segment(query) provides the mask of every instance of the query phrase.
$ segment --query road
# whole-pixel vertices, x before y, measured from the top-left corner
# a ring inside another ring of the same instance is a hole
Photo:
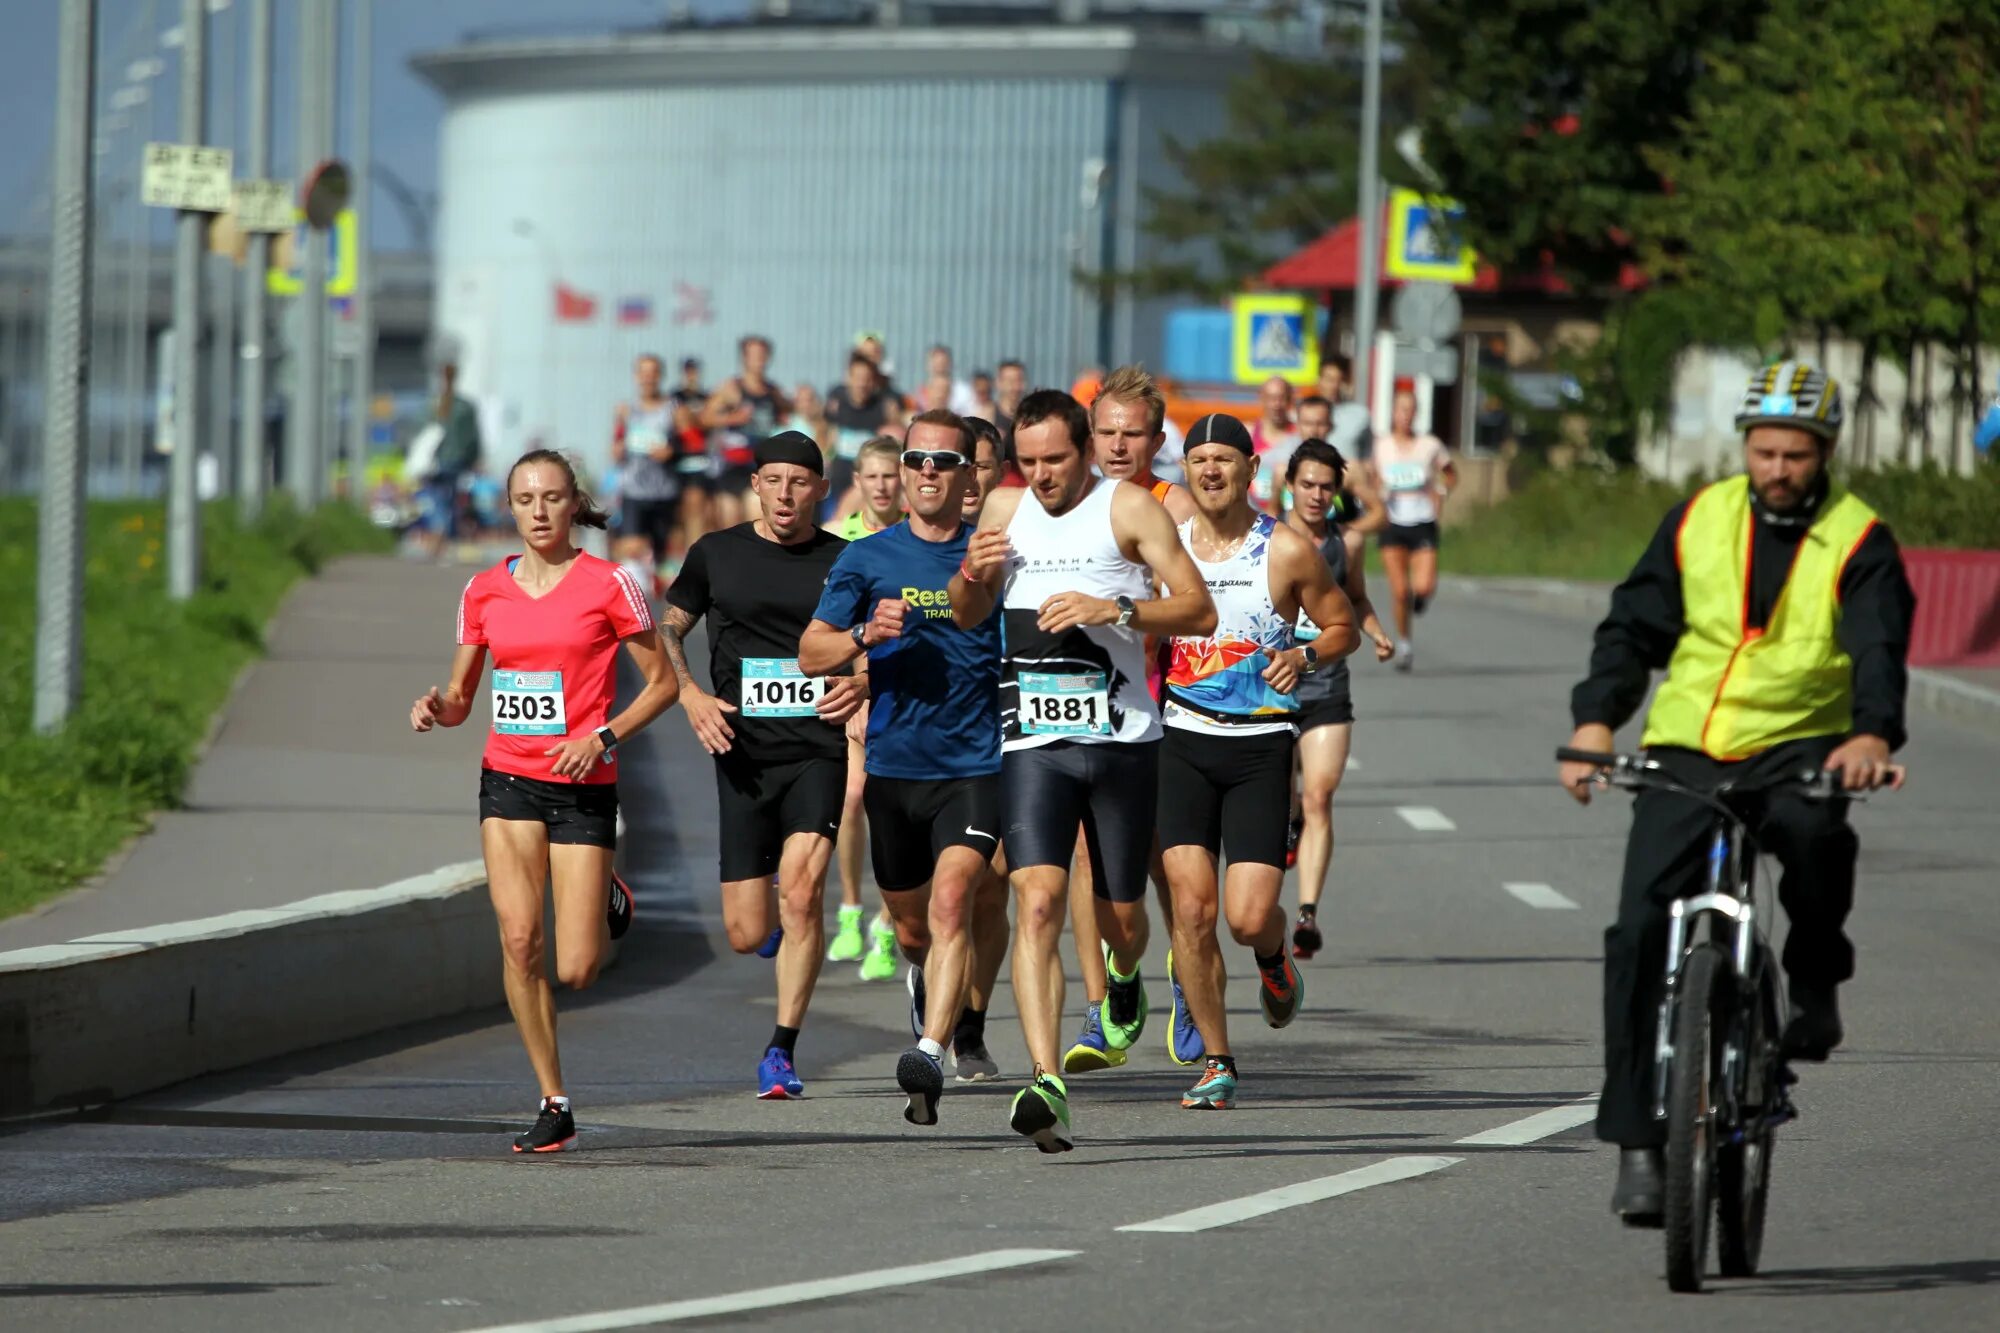
[[[1861,974],[1844,993],[1850,1045],[1798,1090],[1804,1118],[1781,1133],[1763,1277],[1677,1298],[1663,1287],[1659,1233],[1619,1230],[1606,1211],[1614,1160],[1579,1123],[1597,1078],[1598,963],[1627,821],[1620,798],[1580,810],[1553,788],[1549,751],[1567,734],[1566,691],[1587,650],[1587,621],[1452,593],[1426,619],[1415,676],[1358,668],[1356,765],[1339,797],[1328,950],[1307,966],[1307,1011],[1280,1034],[1259,1025],[1249,983],[1232,982],[1244,1092],[1235,1113],[1192,1116],[1176,1106],[1190,1073],[1167,1064],[1156,1025],[1126,1069],[1072,1080],[1078,1151],[1046,1159],[1006,1131],[1007,1085],[948,1092],[936,1130],[904,1125],[892,1067],[908,1037],[902,990],[829,969],[799,1051],[809,1099],[770,1105],[750,1097],[753,1068],[772,1019],[767,963],[730,956],[712,916],[713,807],[706,767],[677,717],[634,753],[626,785],[646,915],[614,974],[563,1010],[564,1054],[585,1129],[580,1152],[527,1161],[504,1152],[533,1103],[524,1060],[503,1014],[380,1038],[193,1083],[89,1119],[56,1120],[0,1137],[0,1316],[17,1328],[154,1330],[616,1328],[706,1317],[739,1326],[828,1329],[1084,1325],[1111,1330],[1241,1325],[1451,1329],[1683,1328],[1701,1299],[1709,1317],[1820,1329],[1994,1328],[2000,1249],[1988,1199],[2000,1159],[1989,1125],[2000,1030],[2000,922],[1990,799],[2000,737],[1917,714],[1910,791],[1862,808]],[[1024,1050],[1004,989],[988,1026],[996,1059],[1018,1076]]]

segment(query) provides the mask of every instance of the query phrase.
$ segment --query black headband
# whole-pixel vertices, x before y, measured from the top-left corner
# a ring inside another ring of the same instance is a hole
[[[769,437],[758,444],[754,451],[754,465],[759,469],[770,463],[794,464],[808,469],[817,475],[824,475],[824,457],[817,443],[810,437],[799,431],[788,430]]]

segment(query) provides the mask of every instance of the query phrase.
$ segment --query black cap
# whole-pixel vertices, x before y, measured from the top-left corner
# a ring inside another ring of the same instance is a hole
[[[1227,414],[1213,413],[1200,418],[1188,433],[1184,445],[1184,451],[1208,443],[1224,444],[1238,449],[1248,456],[1255,456],[1255,445],[1249,431],[1240,420]]]
[[[788,430],[769,437],[757,444],[754,450],[754,465],[759,469],[770,463],[794,464],[807,468],[816,474],[824,475],[824,459],[821,449],[810,436],[795,430]]]

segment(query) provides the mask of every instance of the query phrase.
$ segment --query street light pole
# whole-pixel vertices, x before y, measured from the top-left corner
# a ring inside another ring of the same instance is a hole
[[[170,599],[182,602],[192,597],[200,581],[201,552],[198,477],[202,418],[200,360],[202,305],[202,263],[207,215],[184,208],[177,217],[174,281],[174,416],[167,531],[168,589]],[[206,107],[206,14],[204,0],[182,0],[182,25],[179,139],[184,145],[202,145],[205,139]]]
[[[243,281],[243,303],[237,487],[240,512],[247,521],[261,515],[268,472],[266,431],[267,363],[264,344],[268,334],[265,302],[270,239],[266,232],[249,233]],[[248,95],[246,136],[247,174],[250,179],[265,180],[270,170],[272,33],[271,0],[250,0]]]
[[[300,509],[314,509],[321,499],[325,467],[322,436],[326,395],[326,237],[308,226],[300,231],[302,289],[297,297],[298,339],[292,351],[296,361],[292,397],[286,412],[287,482]],[[325,154],[320,117],[324,103],[318,90],[331,54],[323,49],[323,12],[330,0],[301,0],[299,8],[297,173],[301,189]]]
[[[373,387],[372,376],[375,341],[372,282],[370,182],[371,164],[372,0],[349,0],[352,9],[353,109],[352,179],[355,183],[353,207],[356,215],[356,280],[352,314],[356,329],[355,357],[350,379],[352,390],[348,445],[350,500],[366,509],[367,498],[363,482],[370,445]]]
[[[1365,35],[1359,174],[1360,253],[1358,257],[1354,303],[1355,337],[1355,378],[1357,402],[1372,409],[1375,396],[1374,346],[1380,283],[1379,263],[1382,250],[1382,201],[1379,159],[1383,0],[1368,0]]]

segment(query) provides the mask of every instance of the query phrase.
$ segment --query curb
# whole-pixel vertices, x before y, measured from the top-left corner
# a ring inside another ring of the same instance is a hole
[[[188,1079],[415,1022],[494,1007],[502,993],[500,960],[481,862],[458,863],[380,888],[323,895],[272,909],[252,910],[0,953],[0,1118],[95,1104],[139,1094]]]

